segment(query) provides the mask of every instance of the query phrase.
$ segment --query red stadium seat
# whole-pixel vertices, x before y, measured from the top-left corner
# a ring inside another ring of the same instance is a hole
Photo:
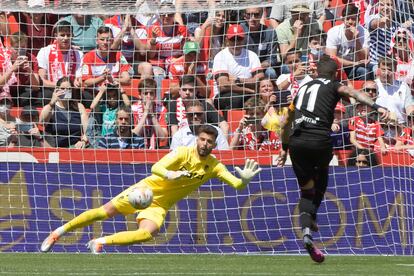
[[[131,83],[128,85],[123,85],[122,87],[127,95],[130,96],[135,97],[139,97],[138,87],[140,80],[141,79],[131,79]]]
[[[227,120],[229,124],[230,132],[234,132],[237,128],[240,121],[243,117],[244,115],[244,111],[242,110],[229,110],[227,113]]]
[[[364,85],[365,81],[359,80],[354,80],[353,82],[352,80],[352,84],[354,88],[354,89],[358,90],[362,89],[363,85]]]

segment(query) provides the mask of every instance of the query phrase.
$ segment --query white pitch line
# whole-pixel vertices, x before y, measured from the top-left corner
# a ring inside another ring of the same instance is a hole
[[[398,266],[407,266],[411,267],[414,266],[414,264],[395,264]]]

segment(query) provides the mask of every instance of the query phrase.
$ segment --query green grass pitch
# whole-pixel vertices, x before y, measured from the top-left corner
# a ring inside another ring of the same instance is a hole
[[[308,256],[252,255],[233,255],[153,254],[114,254],[100,255],[80,254],[0,253],[0,275],[113,275],[117,276],[124,275],[302,275],[399,275],[414,275],[414,257],[376,256],[328,256],[323,264],[314,264]]]

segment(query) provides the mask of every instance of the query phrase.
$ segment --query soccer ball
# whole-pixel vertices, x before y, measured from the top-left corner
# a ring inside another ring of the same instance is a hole
[[[128,199],[130,204],[136,209],[144,209],[150,206],[152,202],[153,198],[153,194],[152,190],[149,186],[145,185],[141,185],[136,187],[128,194]]]

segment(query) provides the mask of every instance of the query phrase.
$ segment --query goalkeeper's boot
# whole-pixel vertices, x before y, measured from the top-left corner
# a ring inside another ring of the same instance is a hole
[[[59,235],[54,231],[49,234],[49,235],[43,242],[41,246],[40,251],[44,253],[49,252],[53,246],[58,240],[59,239]]]
[[[87,243],[87,247],[91,252],[91,253],[95,254],[99,254],[101,253],[103,249],[103,245],[95,240],[96,239],[93,239]]]
[[[309,235],[305,235],[303,239],[305,247],[311,258],[314,262],[321,263],[323,262],[325,258],[322,252],[313,244],[313,240],[311,236]]]

